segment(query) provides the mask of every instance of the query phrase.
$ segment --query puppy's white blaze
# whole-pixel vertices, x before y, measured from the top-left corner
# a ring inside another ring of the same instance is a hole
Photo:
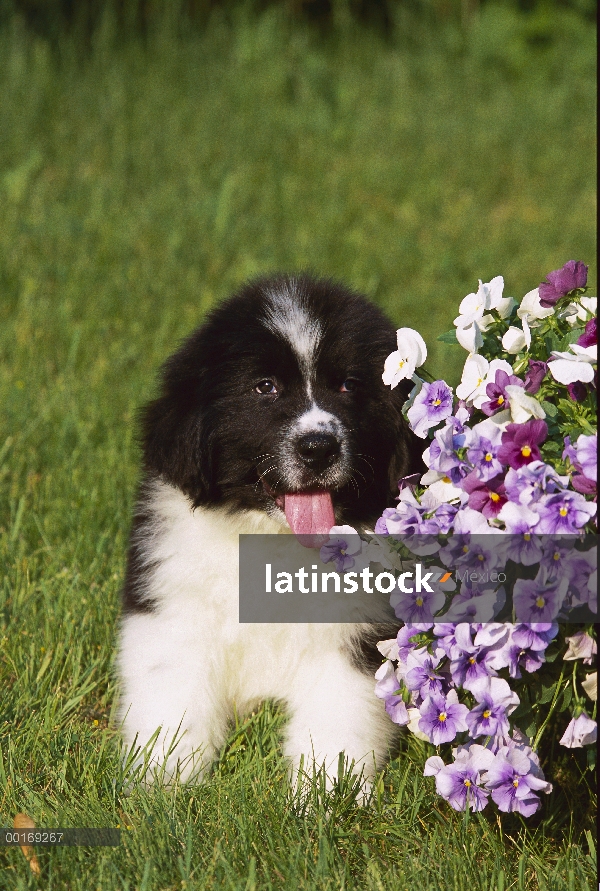
[[[316,319],[310,317],[300,300],[295,281],[291,279],[286,289],[270,293],[264,315],[265,323],[270,330],[280,335],[288,342],[298,359],[302,373],[307,382],[307,391],[310,398],[310,383],[314,374],[314,360],[322,332],[320,322]]]
[[[340,424],[339,420],[332,414],[322,409],[313,402],[310,409],[300,416],[294,424],[294,432],[308,432],[312,431],[333,432],[339,428]]]

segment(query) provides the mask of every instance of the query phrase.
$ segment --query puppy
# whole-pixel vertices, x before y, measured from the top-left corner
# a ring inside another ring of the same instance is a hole
[[[295,771],[302,762],[336,772],[340,752],[368,779],[387,755],[395,729],[374,693],[373,670],[382,657],[368,658],[383,629],[363,624],[240,624],[238,620],[238,537],[240,533],[326,533],[333,524],[348,524],[359,530],[369,529],[397,493],[397,479],[420,468],[420,452],[400,412],[407,390],[386,388],[381,378],[386,356],[396,348],[394,327],[375,306],[336,283],[311,278],[282,276],[254,281],[216,309],[163,366],[161,394],[143,411],[143,479],[133,523],[124,591],[119,666],[122,688],[121,718],[127,744],[152,744],[153,765],[162,764],[169,776],[178,768],[183,779],[199,778],[222,746],[234,714],[242,716],[267,697],[283,702],[289,715],[283,749]]]

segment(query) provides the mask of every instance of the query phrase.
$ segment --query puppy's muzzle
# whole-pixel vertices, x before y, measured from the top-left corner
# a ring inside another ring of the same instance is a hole
[[[296,452],[304,465],[314,473],[321,473],[332,465],[340,455],[340,443],[334,435],[327,433],[308,433],[299,437],[295,445]]]

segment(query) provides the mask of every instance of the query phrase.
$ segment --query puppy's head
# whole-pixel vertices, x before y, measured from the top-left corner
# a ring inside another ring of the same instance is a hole
[[[409,386],[392,391],[381,380],[385,357],[396,348],[395,329],[380,311],[363,298],[329,281],[284,276],[256,281],[216,309],[163,367],[161,395],[147,407],[143,420],[145,466],[148,473],[158,475],[182,490],[195,506],[220,504],[234,510],[257,508],[286,519],[297,532],[312,512],[314,521],[345,523],[360,526],[373,522],[397,491],[397,478],[420,468],[420,451],[400,412]]]

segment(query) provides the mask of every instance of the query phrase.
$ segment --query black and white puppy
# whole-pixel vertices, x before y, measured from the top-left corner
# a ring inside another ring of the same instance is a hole
[[[243,715],[267,697],[283,702],[289,713],[283,749],[293,765],[313,761],[335,771],[340,751],[369,777],[386,756],[395,729],[374,693],[373,666],[363,652],[379,636],[374,626],[345,624],[239,624],[238,619],[238,537],[240,533],[327,532],[334,523],[369,529],[397,492],[398,478],[419,468],[419,452],[400,412],[407,390],[391,390],[381,382],[385,358],[396,348],[395,328],[372,303],[334,283],[310,278],[283,276],[254,281],[216,309],[163,367],[161,392],[143,414],[144,475],[132,530],[125,588],[119,664],[122,687],[122,720],[127,743],[145,745],[159,729],[152,755],[170,774],[178,763],[184,778],[198,776],[223,744],[234,713]]]

